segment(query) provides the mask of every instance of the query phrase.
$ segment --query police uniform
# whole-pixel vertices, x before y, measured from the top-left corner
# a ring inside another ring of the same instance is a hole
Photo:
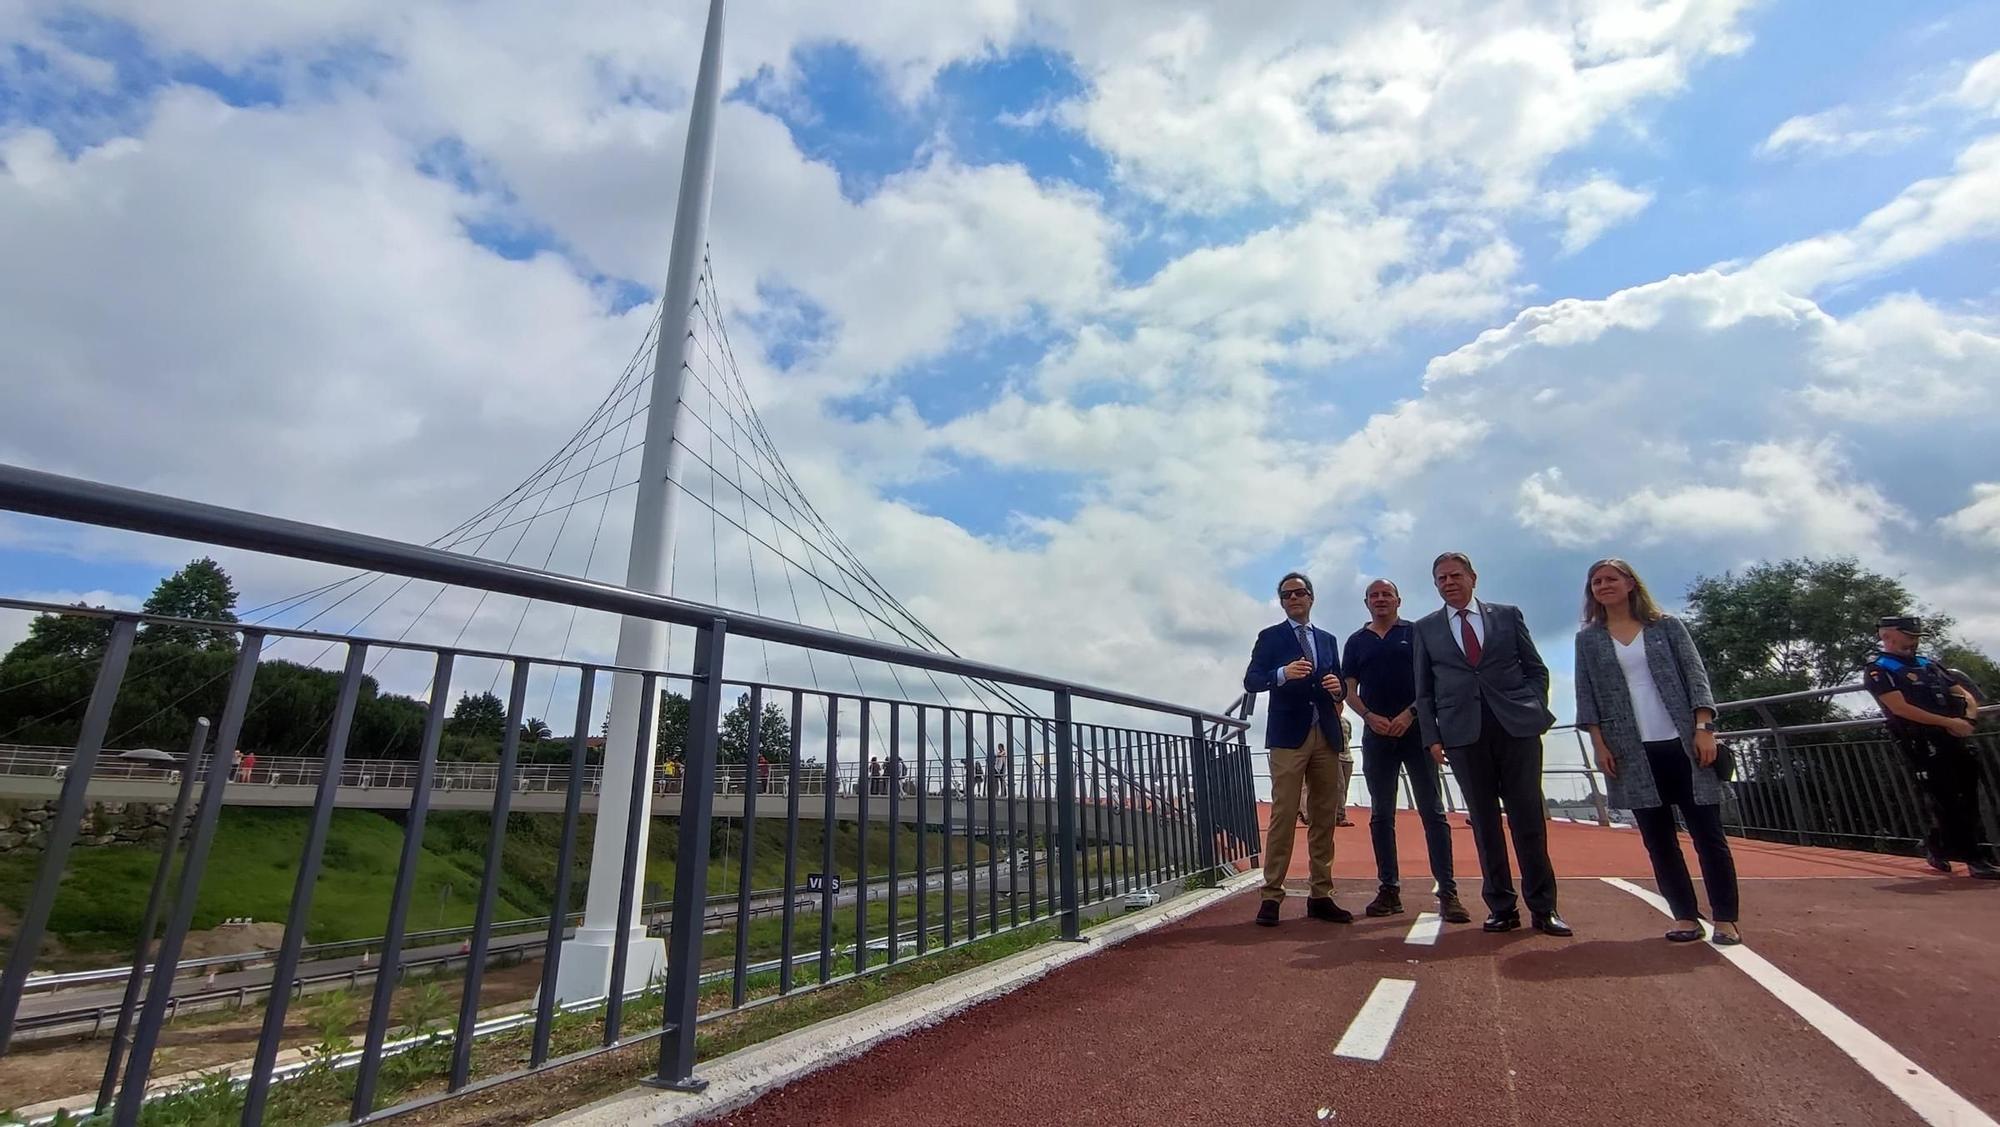
[[[1938,726],[1904,720],[1883,708],[1886,728],[1909,762],[1918,784],[1928,798],[1934,823],[1924,843],[1926,857],[1933,866],[1948,872],[1950,861],[1966,862],[1976,875],[2000,877],[2000,871],[1987,866],[1980,849],[1981,829],[1978,806],[1979,764],[1966,740]],[[1966,717],[1965,699],[1953,691],[1958,683],[1944,667],[1922,655],[1901,656],[1878,650],[1864,666],[1864,686],[1879,701],[1886,694],[1898,691],[1911,706],[1932,714],[1957,718]],[[1921,623],[1913,617],[1883,618],[1881,626],[1919,635]]]

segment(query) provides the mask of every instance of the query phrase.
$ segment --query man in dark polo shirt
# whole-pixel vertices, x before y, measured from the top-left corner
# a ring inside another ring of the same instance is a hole
[[[1367,586],[1363,599],[1371,620],[1347,638],[1342,669],[1350,706],[1364,723],[1362,767],[1372,806],[1370,830],[1378,871],[1379,892],[1364,912],[1376,918],[1402,912],[1395,826],[1399,772],[1407,771],[1415,805],[1422,821],[1442,919],[1454,923],[1469,923],[1471,918],[1457,896],[1449,829],[1445,818],[1439,768],[1423,747],[1414,711],[1415,685],[1410,623],[1399,618],[1401,598],[1394,582],[1379,578]]]

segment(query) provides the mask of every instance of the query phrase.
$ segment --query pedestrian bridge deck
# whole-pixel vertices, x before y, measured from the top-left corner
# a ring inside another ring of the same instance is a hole
[[[1989,1125],[2000,1112],[2000,957],[2000,883],[1936,875],[1914,860],[1734,839],[1743,886],[1745,948],[1664,943],[1665,915],[1646,900],[1651,871],[1635,831],[1567,823],[1550,826],[1563,912],[1579,933],[1570,940],[1449,925],[1431,946],[1410,941],[1428,889],[1420,827],[1407,812],[1398,823],[1409,914],[1339,926],[1305,920],[1295,899],[1277,930],[1252,927],[1253,892],[1130,939],[1114,956],[1075,960],[1031,986],[774,1092],[723,1121],[741,1125],[891,1123],[989,1125],[1004,1122],[1175,1124],[1536,1124],[1735,1123],[1900,1127],[1924,1123]],[[1337,833],[1337,894],[1357,911],[1374,889],[1365,811]],[[1373,1031],[1383,1047],[1379,1061],[1337,1055],[1344,1037],[1353,1049],[1384,980],[1413,983],[1399,1021]],[[1478,913],[1477,870],[1462,815],[1451,818],[1464,899]],[[1305,848],[1299,841],[1294,876],[1304,877]]]

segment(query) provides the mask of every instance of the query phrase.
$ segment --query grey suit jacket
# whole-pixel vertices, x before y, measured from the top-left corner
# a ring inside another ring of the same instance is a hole
[[[1424,745],[1464,746],[1477,742],[1481,735],[1482,701],[1511,737],[1537,737],[1555,723],[1547,704],[1550,676],[1517,607],[1475,600],[1487,626],[1478,666],[1469,663],[1453,634],[1454,621],[1442,607],[1415,622],[1412,644],[1416,683],[1416,713]]]
[[[1609,805],[1623,809],[1651,808],[1663,805],[1640,736],[1630,689],[1612,639],[1603,624],[1588,625],[1575,636],[1576,726],[1597,725],[1616,763],[1617,775],[1607,780]],[[1694,758],[1694,711],[1715,706],[1706,668],[1684,624],[1670,615],[1646,627],[1642,635],[1649,670],[1690,761]],[[1722,801],[1722,784],[1713,768],[1693,768],[1693,797],[1698,805],[1716,805]]]

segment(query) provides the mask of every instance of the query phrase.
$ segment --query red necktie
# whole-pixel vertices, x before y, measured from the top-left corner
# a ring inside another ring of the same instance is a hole
[[[1465,656],[1470,664],[1477,665],[1481,657],[1481,647],[1477,635],[1470,624],[1468,611],[1462,610],[1458,612],[1461,621],[1462,641]]]

